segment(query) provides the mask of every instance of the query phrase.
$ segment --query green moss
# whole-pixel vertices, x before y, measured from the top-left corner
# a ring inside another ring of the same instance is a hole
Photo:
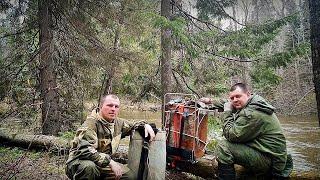
[[[208,118],[208,127],[209,131],[216,131],[220,129],[221,129],[222,126],[221,125],[220,121],[218,117],[210,116]]]
[[[209,142],[206,148],[207,148],[207,150],[214,152],[218,143],[218,139],[220,139],[220,136],[222,127],[221,122],[219,118],[214,116],[209,116],[208,131],[210,138]]]
[[[54,174],[56,173],[61,174],[65,174],[65,169],[64,171],[65,167],[63,166],[59,166],[55,165],[47,164],[44,168],[46,172],[50,174],[50,173]]]
[[[17,159],[21,157],[26,151],[22,149],[15,147],[14,148],[8,147],[0,147],[0,160],[10,159],[11,160]],[[28,157],[33,160],[35,160],[41,157],[41,152],[31,151],[27,153],[27,157]]]
[[[215,139],[211,139],[207,146],[207,149],[210,151],[214,151],[215,150],[218,143],[219,142]]]
[[[36,160],[40,158],[41,157],[41,153],[39,152],[33,151],[28,153],[28,157],[33,160]]]
[[[75,131],[68,131],[64,132],[60,132],[58,133],[60,138],[61,137],[64,139],[68,140],[72,140],[73,139],[75,135]]]
[[[4,147],[0,147],[0,157],[1,157],[0,159],[15,159],[21,157],[22,153],[23,155],[23,150],[20,149],[16,147],[14,148]]]
[[[26,177],[30,177],[27,179],[46,179],[50,177],[49,179],[66,179],[65,172],[65,157],[59,156],[53,156],[48,152],[34,151],[17,148],[7,147],[0,147],[0,169],[5,170],[3,175],[4,179],[26,179]],[[18,171],[7,166],[11,165],[16,167]],[[11,174],[15,171],[18,173]]]

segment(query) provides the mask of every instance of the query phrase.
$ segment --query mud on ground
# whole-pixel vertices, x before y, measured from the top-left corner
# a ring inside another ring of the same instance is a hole
[[[27,151],[27,150],[15,147],[10,147],[0,144],[0,179],[5,180],[13,179],[26,180],[41,180],[45,179],[50,180],[67,180],[68,178],[65,174],[65,163],[68,155],[63,155],[57,156],[52,153],[48,152]],[[194,176],[194,175],[187,173],[171,170],[166,172],[166,180],[202,180],[202,178]]]

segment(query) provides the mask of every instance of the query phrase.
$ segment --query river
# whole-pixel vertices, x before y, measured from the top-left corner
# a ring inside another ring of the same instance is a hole
[[[283,128],[285,135],[287,139],[287,144],[288,152],[292,154],[293,158],[294,168],[294,172],[297,176],[306,177],[320,177],[320,132],[319,123],[316,115],[306,115],[302,116],[280,116],[279,118]]]
[[[308,178],[320,178],[320,132],[319,123],[316,115],[305,115],[303,116],[279,116],[280,121],[286,137],[287,139],[287,144],[288,152],[293,155],[294,171],[295,177]],[[128,109],[122,109],[119,116],[126,119],[139,120],[148,120],[148,122],[156,123],[157,127],[161,127],[161,114],[159,111],[155,112],[147,111],[143,111]]]

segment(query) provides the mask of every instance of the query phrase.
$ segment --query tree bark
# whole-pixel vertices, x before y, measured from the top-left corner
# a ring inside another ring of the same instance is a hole
[[[318,0],[309,0],[310,18],[310,33],[311,49],[312,55],[313,75],[314,79],[313,80],[315,88],[318,115],[319,123],[319,127],[320,125],[320,1]]]
[[[181,161],[176,163],[176,168],[181,170],[182,171],[190,173],[203,178],[206,179],[217,179],[218,163],[216,160],[216,156],[212,155],[209,155],[205,154],[202,158],[198,159],[196,163],[192,164],[188,162],[183,162]],[[241,177],[243,179],[248,179],[252,178],[252,174],[253,173],[249,174],[244,167],[239,165],[235,165],[236,175],[237,177]]]
[[[108,71],[106,74],[108,79],[107,79],[103,95],[111,94],[113,90],[113,80],[115,75],[116,69],[117,68],[119,64],[119,60],[117,56],[114,56],[114,59],[111,60],[110,67]],[[115,32],[115,34],[113,46],[114,54],[117,54],[118,49],[119,51],[120,43],[120,36],[122,29],[124,18],[124,13],[125,7],[127,2],[125,0],[121,5],[121,9],[119,13],[118,25],[117,26]]]
[[[163,27],[161,29],[161,58],[160,62],[161,68],[161,87],[162,97],[167,93],[172,92],[172,74],[171,53],[172,46],[171,37],[172,39],[171,31],[169,28]],[[168,20],[170,20],[172,15],[172,9],[171,0],[161,0],[161,16],[165,17]],[[165,101],[168,101],[163,98],[162,98],[162,109]],[[163,110],[161,111],[164,112]]]
[[[114,56],[114,59],[111,60],[110,67],[107,69],[110,69],[106,72],[107,80],[105,86],[103,95],[111,94],[113,90],[113,81],[116,69],[119,63],[118,64],[118,60],[117,56]],[[114,45],[113,49],[116,55],[117,50],[118,52],[120,42],[120,28],[119,26],[116,30],[115,34]]]
[[[253,0],[252,2],[253,10],[251,16],[251,20],[254,24],[258,24],[259,22],[259,11],[258,0]]]
[[[19,147],[35,149],[42,149],[49,150],[53,152],[61,152],[58,154],[65,154],[62,152],[68,153],[68,151],[70,147],[68,141],[54,136],[40,135],[15,134],[11,133],[2,127],[0,130],[0,140],[1,144],[14,145]]]
[[[59,99],[56,78],[53,55],[52,54],[53,49],[52,45],[53,39],[52,28],[52,2],[49,0],[39,0],[38,4],[39,8],[39,25],[40,33],[39,37],[40,43],[40,83],[42,103],[42,133],[48,135],[57,135],[60,129],[61,125],[60,117],[60,113],[58,109]]]
[[[244,16],[244,20],[243,22],[246,26],[248,22],[249,10],[250,6],[248,2],[245,0],[241,0],[242,6],[243,6]]]
[[[0,128],[0,139],[1,145],[6,145],[20,147],[29,149],[44,150],[52,152],[56,154],[56,155],[60,155],[69,154],[70,144],[69,140],[54,136],[42,135],[17,134],[9,132],[8,130],[4,128]],[[118,162],[125,163],[123,164],[127,163],[128,156],[127,155],[128,148],[124,145],[120,145],[117,152],[112,155],[112,158]]]
[[[235,14],[237,14],[235,5],[233,5],[232,8],[232,17],[235,19],[237,19],[237,15]],[[231,19],[231,22],[233,22],[234,30],[235,31],[237,31],[238,27],[237,29],[237,22]]]

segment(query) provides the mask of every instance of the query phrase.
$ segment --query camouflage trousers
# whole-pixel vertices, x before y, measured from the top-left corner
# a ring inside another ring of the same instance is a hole
[[[217,158],[220,163],[231,165],[236,164],[240,165],[246,168],[246,170],[253,172],[251,173],[260,174],[264,174],[268,173],[269,170],[270,172],[271,164],[271,158],[268,157],[264,154],[244,144],[238,143],[233,143],[226,140],[221,140],[218,144],[218,146],[216,150]]]
[[[106,180],[111,179],[115,179],[115,178],[114,174],[109,166],[102,168],[96,165],[93,161],[87,160],[79,160],[77,159],[67,164],[66,169],[66,173],[69,178],[73,180],[83,180],[81,179],[92,180],[101,179]],[[119,163],[118,163],[122,168],[122,170],[124,173],[120,179],[125,179],[129,180],[134,179],[133,176],[132,171],[124,165]]]

